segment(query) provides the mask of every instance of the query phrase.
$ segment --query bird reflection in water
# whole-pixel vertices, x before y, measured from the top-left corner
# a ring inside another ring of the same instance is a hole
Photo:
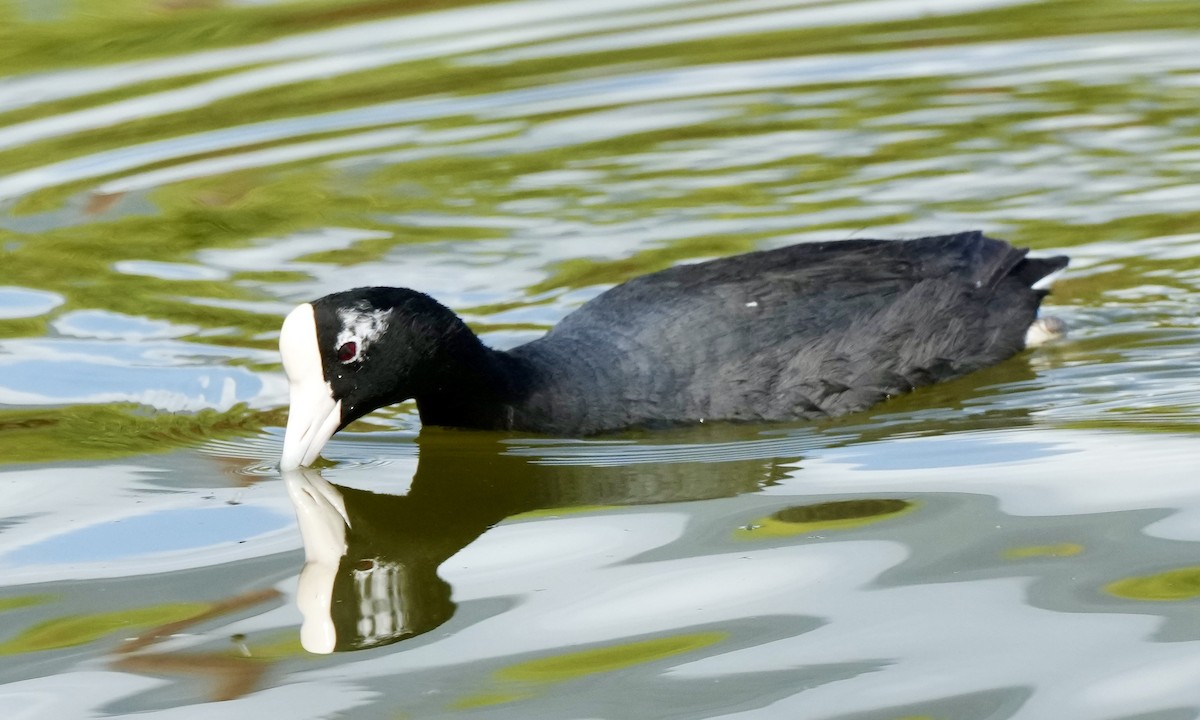
[[[574,461],[547,457],[563,447],[515,445],[499,435],[427,429],[419,436],[419,464],[407,495],[392,495],[336,485],[311,468],[283,472],[297,515],[307,560],[300,574],[297,601],[303,617],[301,639],[305,650],[320,654],[381,646],[430,631],[445,623],[455,613],[449,584],[436,574],[440,565],[504,519],[529,511],[589,506],[664,503],[733,496],[772,484],[797,457],[782,457],[778,441],[737,443],[731,457],[713,457],[713,445],[689,447],[708,448],[706,457],[682,455],[664,464],[661,454],[644,445],[595,446],[608,450],[608,457],[581,457]],[[656,462],[637,462],[625,456],[620,463],[611,451],[622,448],[655,456]]]
[[[296,511],[307,559],[298,579],[297,602],[304,619],[301,629],[302,646],[311,653],[325,653],[384,645],[437,627],[453,613],[449,586],[436,575],[437,559],[431,563],[426,554],[437,542],[423,542],[409,522],[413,518],[404,497],[340,487],[325,480],[317,471],[305,469],[283,472]],[[386,528],[374,522],[377,513],[395,512],[396,528]]]

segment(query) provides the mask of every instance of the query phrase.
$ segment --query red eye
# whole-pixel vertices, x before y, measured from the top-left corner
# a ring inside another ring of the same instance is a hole
[[[354,359],[357,354],[357,346],[355,342],[351,341],[345,343],[338,348],[337,357],[339,362],[346,363]]]

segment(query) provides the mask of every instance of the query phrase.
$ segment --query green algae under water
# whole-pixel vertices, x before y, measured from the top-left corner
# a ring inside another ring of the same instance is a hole
[[[1193,474],[1200,417],[1200,101],[1200,13],[1184,1],[908,2],[460,2],[124,0],[104,3],[0,1],[0,608],[0,705],[62,718],[175,710],[199,718],[269,702],[296,717],[920,717],[1193,717],[1200,708],[1190,663],[1200,637],[1193,584],[1200,512]],[[1046,303],[1073,328],[1069,341],[849,418],[814,425],[692,428],[583,441],[421,430],[411,403],[377,413],[337,436],[318,472],[345,512],[322,527],[348,527],[340,565],[303,546],[287,482],[276,469],[288,392],[274,351],[280,319],[295,303],[358,284],[409,285],[445,301],[494,345],[529,341],[604,287],[679,263],[816,239],[927,234],[975,228],[1073,261]],[[341,581],[329,624],[364,650],[324,656],[300,650],[298,637],[327,627],[299,601],[322,566]]]

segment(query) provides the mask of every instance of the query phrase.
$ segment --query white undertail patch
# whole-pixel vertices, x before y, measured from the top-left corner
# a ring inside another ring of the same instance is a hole
[[[1062,319],[1053,316],[1039,317],[1029,326],[1025,338],[1025,347],[1030,348],[1042,346],[1066,337],[1068,332],[1067,324]]]
[[[1065,272],[1065,268],[1053,272],[1034,283],[1031,287],[1036,290],[1049,290],[1052,284]]]

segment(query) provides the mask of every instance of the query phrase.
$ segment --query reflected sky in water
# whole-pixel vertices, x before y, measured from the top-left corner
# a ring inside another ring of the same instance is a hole
[[[1186,462],[1193,450],[1187,438],[1044,430],[1040,451],[1019,459],[1011,451],[1027,434],[1008,431],[819,447],[783,465],[752,447],[722,462],[683,463],[675,476],[652,464],[636,474],[605,459],[612,444],[601,444],[596,467],[536,463],[539,445],[515,444],[524,453],[498,452],[512,441],[465,442],[453,432],[422,436],[416,482],[398,489],[399,462],[340,467],[310,474],[338,491],[350,532],[350,575],[389,565],[407,574],[396,617],[428,618],[418,635],[368,651],[331,656],[331,666],[304,661],[290,672],[294,682],[256,692],[292,706],[314,684],[326,688],[328,702],[346,712],[364,702],[364,690],[395,692],[419,712],[443,713],[446,704],[513,692],[525,699],[495,712],[541,712],[562,682],[572,683],[573,707],[610,708],[612,683],[629,683],[639,703],[720,678],[743,703],[763,702],[756,712],[823,718],[826,706],[850,710],[962,701],[977,711],[1000,696],[1033,716],[1066,706],[1083,717],[1193,702],[1190,646],[1200,631],[1188,601],[1163,605],[1113,596],[1105,586],[1123,575],[1145,571],[1147,557],[1169,566],[1190,564],[1200,533],[1200,509]],[[107,516],[64,534],[43,526],[41,541],[20,543],[63,588],[106,570],[136,586],[149,568],[187,573],[167,597],[224,576],[238,546],[256,545],[276,588],[288,598],[279,608],[173,640],[174,653],[186,656],[236,632],[271,636],[298,632],[296,575],[305,562],[288,517],[287,491],[279,481],[247,487],[177,488],[167,467],[140,469],[134,476],[158,492],[138,492],[138,508],[99,493],[81,518]],[[578,680],[511,681],[503,669],[536,658],[658,637],[681,638],[719,630],[722,639],[677,659],[632,661],[656,672],[628,670],[580,685]],[[853,525],[789,535],[744,532],[767,515],[832,499],[863,500],[902,497],[914,509]],[[129,557],[130,530],[156,523],[194,525],[165,543],[144,543],[142,557]],[[763,678],[805,677],[805,689],[764,698]],[[935,463],[953,442],[976,449],[975,462]],[[23,508],[29,516],[65,512],[50,493]],[[89,539],[89,557],[52,557],[54,550],[70,548],[72,537]],[[540,446],[586,460],[588,443]],[[205,536],[203,514],[240,516]],[[117,682],[106,697],[116,703],[129,685]],[[1161,470],[1150,477],[1135,474],[1149,462]],[[904,468],[888,462],[899,455],[911,460]],[[5,558],[15,580],[24,574]],[[746,494],[741,481],[762,488]]]
[[[0,706],[26,717],[288,717],[1067,718],[1196,718],[1200,508],[1193,469],[1200,391],[1197,43],[1200,19],[1186,3],[853,0],[834,4],[793,0],[439,3],[396,8],[358,0],[238,3],[124,0],[84,10],[67,3],[0,4],[0,342]],[[710,426],[582,440],[422,430],[411,405],[376,413],[334,438],[314,474],[284,478],[277,470],[287,392],[275,349],[280,318],[296,303],[355,285],[405,285],[434,295],[501,348],[533,339],[589,298],[630,277],[681,263],[796,242],[870,236],[906,237],[976,228],[1072,261],[1046,305],[1072,327],[1069,341],[845,419],[805,426]]]

